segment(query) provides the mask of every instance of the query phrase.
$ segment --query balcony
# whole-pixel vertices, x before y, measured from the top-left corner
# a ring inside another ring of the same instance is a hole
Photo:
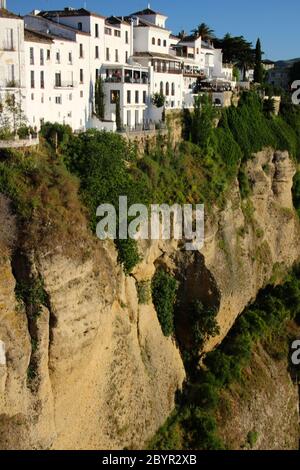
[[[117,83],[140,84],[145,84],[145,85],[149,84],[149,77],[148,73],[139,70],[125,69],[117,69],[113,70],[108,68],[106,71],[106,78],[103,80],[107,83]]]
[[[5,82],[0,84],[0,89],[17,89],[21,88],[20,82],[15,80],[6,80]]]
[[[184,68],[183,73],[184,77],[198,78],[202,78],[202,79],[206,78],[205,72],[206,71],[195,68]]]
[[[179,68],[170,68],[163,66],[157,66],[155,67],[154,68],[154,72],[159,73],[177,74],[179,75],[182,74],[182,70]]]
[[[74,82],[68,81],[60,81],[62,82],[57,82],[54,84],[54,88],[59,89],[64,88],[68,89],[70,88],[74,88],[78,85]]]
[[[12,51],[12,52],[16,51],[16,49],[13,43],[5,41],[1,44],[0,45],[0,50],[3,51]]]

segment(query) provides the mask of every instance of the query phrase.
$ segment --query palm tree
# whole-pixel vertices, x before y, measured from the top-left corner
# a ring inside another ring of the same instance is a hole
[[[202,40],[206,41],[210,41],[215,37],[214,32],[206,23],[202,23],[196,27],[192,32],[196,38],[201,36]]]

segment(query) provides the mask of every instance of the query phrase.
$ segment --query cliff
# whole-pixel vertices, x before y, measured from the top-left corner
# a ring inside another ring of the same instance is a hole
[[[40,246],[32,247],[13,231],[3,239],[0,263],[0,338],[5,348],[5,359],[0,366],[0,448],[85,449],[141,448],[173,410],[176,390],[182,386],[185,373],[178,345],[174,340],[164,337],[153,304],[139,305],[136,283],[151,280],[158,265],[165,265],[180,281],[180,302],[177,314],[177,334],[180,347],[189,342],[186,314],[187,303],[198,298],[217,307],[221,334],[205,345],[207,351],[220,343],[243,309],[272,277],[274,281],[299,258],[299,223],[293,208],[291,190],[295,168],[287,153],[269,150],[258,153],[246,166],[252,190],[249,200],[241,201],[238,181],[233,187],[225,207],[207,213],[205,245],[201,253],[186,253],[179,243],[155,242],[140,243],[143,259],[131,276],[125,277],[119,265],[113,244],[94,241],[87,229],[84,235],[84,250],[68,245],[68,240],[63,240],[50,250]],[[37,290],[43,299],[38,314],[32,314],[30,302],[22,302],[15,294],[15,287],[33,279],[43,281]],[[287,386],[285,395],[293,401],[296,397]],[[5,218],[15,224],[14,218],[7,213]]]

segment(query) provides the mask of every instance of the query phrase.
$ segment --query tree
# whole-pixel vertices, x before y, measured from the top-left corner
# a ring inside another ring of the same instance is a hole
[[[157,108],[161,108],[165,103],[165,96],[163,94],[159,93],[155,93],[152,97],[152,101],[153,105],[157,107]]]
[[[105,115],[105,109],[104,96],[105,98],[103,87],[103,81],[101,76],[97,79],[95,87],[95,113],[98,119],[103,120]]]
[[[289,78],[290,80],[290,84],[297,80],[300,80],[300,61],[298,61],[294,63],[290,70]]]
[[[184,39],[187,35],[188,34],[184,31],[186,30],[182,30],[178,33],[178,38],[179,36],[180,40]]]
[[[195,98],[194,113],[192,123],[191,135],[193,143],[200,146],[203,150],[207,151],[212,138],[213,130],[213,121],[216,116],[216,112],[212,105],[210,97],[206,94],[204,95],[200,95]]]
[[[176,295],[178,286],[175,278],[162,269],[158,269],[154,277],[153,277],[151,286],[152,292],[152,298],[163,333],[166,336],[171,336],[174,332],[174,307],[176,300]]]
[[[228,32],[223,39],[217,39],[214,41],[215,47],[222,49],[223,53],[223,61],[226,63],[231,63],[237,66],[241,70],[242,74],[242,79],[245,80],[247,70],[254,65],[255,59],[254,52],[252,47],[252,43],[246,41],[243,36],[232,37]]]
[[[262,58],[261,43],[259,37],[256,44],[255,55],[255,59],[254,78],[254,82],[257,83],[263,83],[264,71],[263,72],[262,62]]]
[[[205,23],[200,23],[196,28],[192,30],[192,32],[196,38],[201,37],[203,41],[210,41],[215,38],[214,31]]]
[[[118,93],[116,96],[115,102],[116,106],[116,123],[117,131],[121,131],[122,126],[121,121],[121,114],[120,101],[120,97]]]

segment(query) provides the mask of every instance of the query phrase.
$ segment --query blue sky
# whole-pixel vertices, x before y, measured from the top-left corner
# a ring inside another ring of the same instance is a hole
[[[249,1],[237,0],[215,0],[211,1],[197,0],[155,0],[151,2],[151,8],[164,12],[169,16],[168,27],[176,33],[182,29],[188,31],[201,22],[205,22],[213,28],[218,36],[222,36],[228,32],[234,35],[243,35],[255,44],[258,35],[261,39],[266,58],[277,60],[300,57],[300,29],[299,25],[300,11],[300,0],[253,0]],[[111,0],[107,1],[97,0],[7,0],[7,7],[14,12],[23,14],[34,9],[60,9],[65,6],[82,7],[86,4],[87,8],[105,15],[117,14],[124,15],[147,7],[147,0]]]

